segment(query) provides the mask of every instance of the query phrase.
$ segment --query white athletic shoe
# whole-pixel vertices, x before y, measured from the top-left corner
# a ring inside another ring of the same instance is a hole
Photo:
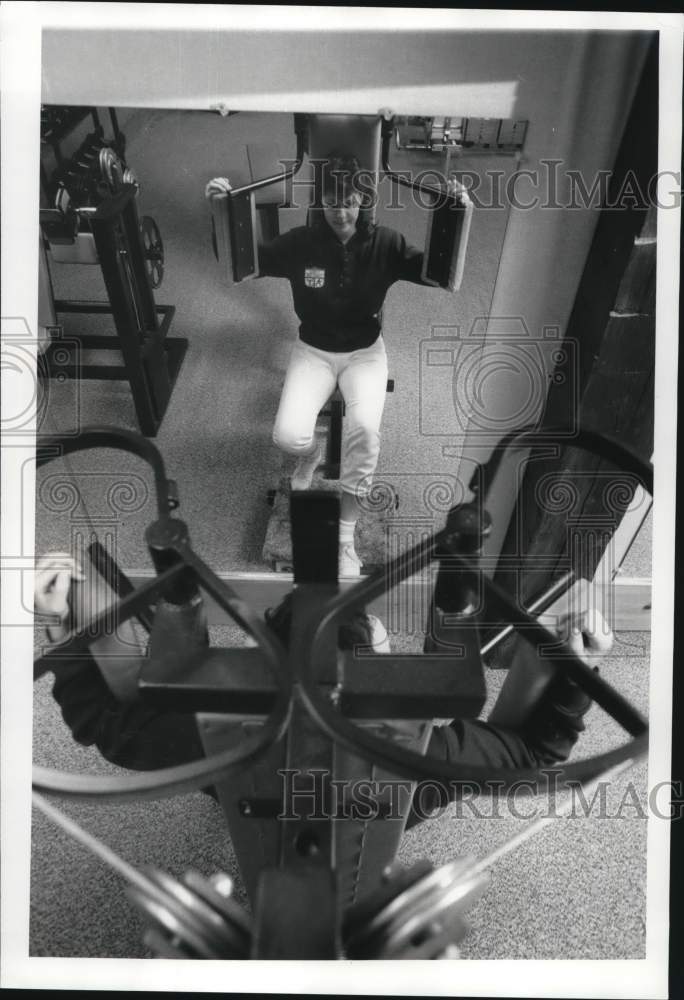
[[[313,476],[322,459],[322,451],[320,442],[312,455],[306,456],[300,458],[292,475],[291,480],[291,488],[294,490],[307,490],[311,487]]]
[[[359,577],[361,574],[361,562],[356,553],[352,543],[340,545],[339,550],[338,573],[339,577]]]

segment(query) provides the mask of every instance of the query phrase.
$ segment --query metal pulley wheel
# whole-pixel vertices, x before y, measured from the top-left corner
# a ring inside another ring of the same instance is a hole
[[[429,872],[400,892],[389,902],[351,931],[346,942],[345,950],[348,958],[381,959],[430,959],[457,957],[456,944],[463,939],[469,927],[464,913],[482,894],[490,883],[489,872],[475,871],[476,858],[464,857]]]
[[[142,216],[140,222],[140,230],[143,243],[147,274],[152,288],[156,289],[161,285],[164,274],[164,250],[161,235],[154,219],[149,216]]]
[[[124,173],[124,169],[120,159],[114,151],[109,147],[103,147],[99,153],[99,166],[101,177],[111,194],[117,193],[122,188]]]
[[[64,184],[60,183],[56,191],[54,201],[54,207],[61,217],[59,221],[47,222],[43,224],[43,230],[51,243],[73,243],[79,230],[79,218],[72,202],[71,195]]]
[[[123,184],[133,184],[136,188],[136,197],[140,194],[140,184],[136,174],[132,168],[126,167],[123,173]]]
[[[71,198],[66,186],[62,183],[60,183],[56,192],[54,202],[55,207],[62,215],[66,216],[69,212],[71,208]]]
[[[240,905],[230,897],[232,890],[232,879],[222,874],[208,879],[196,872],[187,872],[180,881],[159,870],[149,867],[142,870],[150,884],[149,890],[130,885],[126,890],[127,897],[142,911],[150,925],[144,941],[158,957],[213,960],[249,958],[251,943],[251,926],[249,918]]]

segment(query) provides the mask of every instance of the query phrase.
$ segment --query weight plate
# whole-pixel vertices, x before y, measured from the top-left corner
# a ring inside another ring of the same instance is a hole
[[[143,937],[143,943],[157,958],[178,959],[183,959],[188,960],[194,957],[189,949],[183,949],[181,942],[173,943],[178,939],[171,939],[166,933],[161,931],[155,926],[150,926],[146,931]]]
[[[491,881],[489,873],[470,875],[466,873],[449,886],[436,889],[427,897],[422,899],[407,911],[397,915],[391,925],[384,929],[384,940],[378,957],[385,959],[396,958],[415,951],[414,942],[421,948],[426,931],[428,936],[425,943],[430,949],[430,937],[441,940],[440,951],[444,944],[442,937],[455,924],[460,936],[465,929],[464,913],[483,893]]]
[[[140,228],[143,244],[147,273],[152,288],[156,289],[161,285],[164,273],[164,250],[161,235],[154,219],[149,216],[142,216],[140,222]]]
[[[174,905],[175,901],[171,900],[167,903],[162,904],[137,888],[129,886],[126,890],[126,894],[130,900],[136,904],[149,921],[172,939],[178,939],[180,943],[191,949],[195,957],[212,960],[218,959],[222,956],[212,948],[202,934],[198,932],[186,918],[181,908]]]
[[[427,896],[436,889],[451,885],[461,872],[475,862],[475,858],[469,856],[464,858],[458,858],[448,864],[432,870],[416,882],[412,884],[384,907],[362,928],[353,936],[354,944],[362,940],[366,941],[391,923],[397,914],[404,912],[419,900]]]
[[[405,944],[401,929],[411,920],[415,926],[409,937],[418,935],[422,922],[419,914],[430,911],[434,906],[438,914],[443,907],[448,907],[452,889],[456,900],[461,898],[460,890],[455,890],[476,860],[473,856],[464,856],[429,872],[399,894],[349,937],[347,952],[353,956],[369,952],[376,957],[384,956],[386,948],[399,949]],[[448,901],[443,904],[439,903],[448,895]]]
[[[215,909],[222,922],[222,943],[223,957],[244,959],[249,957],[251,945],[251,931],[249,925],[249,919],[240,906],[234,901],[225,899],[208,885],[202,876],[197,875],[198,883],[194,882],[192,876],[188,878],[189,872],[182,877],[186,884],[192,883],[192,889],[196,892],[198,897]],[[221,905],[227,903],[231,906]]]
[[[407,868],[397,861],[391,864],[382,872],[380,884],[374,889],[352,905],[346,912],[343,919],[342,932],[345,943],[353,944],[372,919],[376,917],[393,899],[434,870],[434,866],[428,860],[424,859]]]
[[[123,184],[134,184],[136,188],[136,196],[138,196],[140,191],[140,185],[137,176],[131,167],[126,167],[123,173]]]
[[[121,188],[123,181],[123,168],[120,160],[114,151],[109,147],[103,147],[99,152],[99,156],[98,160],[99,164],[100,172],[110,191],[113,195]]]
[[[249,916],[237,901],[218,892],[211,882],[195,871],[190,870],[184,874],[183,880],[187,886],[197,893],[209,905],[240,930],[247,939],[251,936],[251,922]]]
[[[55,206],[62,214],[66,214],[69,208],[71,200],[69,193],[64,185],[60,185],[57,190],[55,197]]]
[[[247,958],[250,952],[251,944],[251,927],[249,918],[240,905],[235,901],[224,897],[214,889],[208,881],[196,873],[190,872],[183,875],[183,880],[190,885],[200,898],[216,909],[224,923],[225,942],[231,953],[230,957],[239,958]]]
[[[207,946],[218,953],[220,957],[226,957],[226,952],[233,954],[233,935],[221,916],[190,888],[162,871],[152,869],[145,872],[163,892],[180,906],[184,925],[190,928],[204,940]]]

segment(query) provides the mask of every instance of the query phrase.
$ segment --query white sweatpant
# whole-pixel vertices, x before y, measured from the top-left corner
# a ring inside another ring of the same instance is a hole
[[[342,489],[359,497],[368,493],[379,456],[381,420],[385,401],[388,368],[384,339],[380,336],[371,347],[347,353],[324,352],[298,340],[294,345],[285,380],[273,433],[273,442],[289,454],[300,456],[312,453],[318,414],[338,385],[345,404],[342,439],[340,479]]]

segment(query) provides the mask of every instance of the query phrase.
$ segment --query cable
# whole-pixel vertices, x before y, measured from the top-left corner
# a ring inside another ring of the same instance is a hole
[[[157,890],[155,885],[143,874],[123,859],[104,843],[81,827],[76,822],[34,791],[32,795],[33,804],[48,818],[70,836],[89,850],[130,884],[135,886],[144,892],[153,893]]]
[[[567,801],[555,809],[554,815],[537,819],[526,828],[492,851],[468,869],[468,873],[479,874],[489,869],[498,861],[540,832],[557,819],[564,818],[571,808],[574,802],[571,794]],[[631,757],[618,764],[603,771],[592,781],[586,783],[583,790],[593,797],[593,793],[598,789],[599,785],[615,778],[619,775],[632,768],[637,762],[637,757]]]
[[[151,867],[144,871],[136,869],[105,844],[34,792],[33,804],[49,819],[120,875],[127,884],[126,895],[153,924],[152,933],[146,936],[147,943],[166,957],[215,959],[248,958],[251,941],[251,923],[246,913],[230,896],[232,881],[228,879],[228,892],[218,892],[216,879],[208,880],[196,872],[187,872],[182,881]],[[227,876],[219,876],[219,882],[225,886]]]

